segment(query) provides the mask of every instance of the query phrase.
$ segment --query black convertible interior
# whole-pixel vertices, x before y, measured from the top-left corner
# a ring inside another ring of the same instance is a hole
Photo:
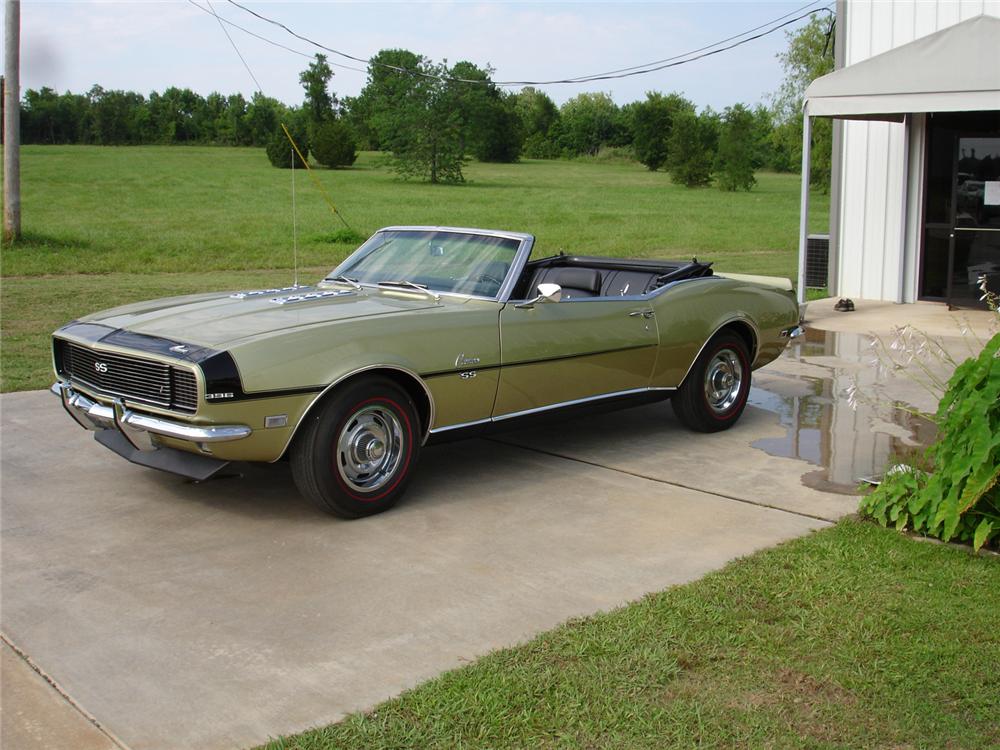
[[[694,259],[690,261],[662,261],[639,259],[619,259],[603,257],[573,256],[562,254],[527,263],[510,299],[528,299],[535,296],[538,285],[542,283],[554,283],[562,286],[562,299],[576,299],[584,297],[619,297],[645,294],[674,281],[712,276],[711,263],[702,263]]]

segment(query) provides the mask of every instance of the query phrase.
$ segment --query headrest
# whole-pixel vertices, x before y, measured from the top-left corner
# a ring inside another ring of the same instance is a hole
[[[546,280],[564,287],[600,293],[602,277],[600,272],[594,269],[590,269],[570,267],[555,268]]]

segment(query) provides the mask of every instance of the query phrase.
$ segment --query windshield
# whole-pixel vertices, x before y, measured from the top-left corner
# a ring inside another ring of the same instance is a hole
[[[497,297],[521,242],[517,239],[446,231],[394,231],[378,232],[327,277],[343,276],[361,283],[398,282],[404,281],[424,286],[433,291],[491,297]]]

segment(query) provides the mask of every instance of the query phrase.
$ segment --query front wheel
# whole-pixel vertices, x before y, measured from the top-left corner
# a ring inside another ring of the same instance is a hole
[[[690,429],[701,432],[715,432],[727,429],[737,422],[746,405],[751,382],[751,370],[749,356],[745,342],[738,335],[728,332],[722,332],[711,339],[699,356],[691,370],[671,401],[675,413],[681,422]]]
[[[391,381],[383,378],[369,378],[346,386],[331,397],[308,417],[293,445],[290,458],[293,478],[300,492],[321,509],[344,518],[357,518],[381,512],[393,506],[403,494],[419,457],[420,445],[419,420],[415,406],[408,394]]]

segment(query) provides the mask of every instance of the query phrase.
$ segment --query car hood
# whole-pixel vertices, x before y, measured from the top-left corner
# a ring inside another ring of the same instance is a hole
[[[88,322],[213,348],[221,348],[246,339],[286,330],[349,319],[408,312],[439,305],[424,294],[368,289],[359,292],[338,287],[309,287],[202,294],[153,300],[110,309],[81,318],[79,322]]]

